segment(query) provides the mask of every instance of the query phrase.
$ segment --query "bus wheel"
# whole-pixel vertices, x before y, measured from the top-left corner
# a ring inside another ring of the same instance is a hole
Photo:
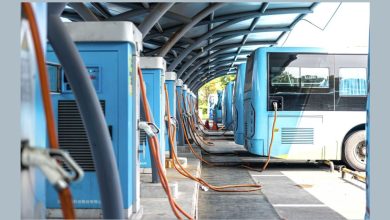
[[[344,144],[344,158],[346,163],[351,167],[358,171],[365,171],[366,163],[366,134],[365,130],[360,130],[355,132],[354,132],[350,135],[349,135]]]

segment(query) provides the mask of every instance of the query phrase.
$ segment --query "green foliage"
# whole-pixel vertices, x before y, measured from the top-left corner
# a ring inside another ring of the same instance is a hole
[[[207,112],[208,98],[210,94],[217,94],[218,89],[219,90],[223,91],[227,83],[235,80],[236,76],[235,74],[230,74],[232,75],[225,75],[214,79],[210,81],[201,87],[198,92],[198,105],[200,116],[203,120],[204,119],[208,118]]]

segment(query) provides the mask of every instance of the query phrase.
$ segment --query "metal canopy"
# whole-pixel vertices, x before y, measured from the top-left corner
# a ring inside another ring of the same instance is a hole
[[[313,2],[290,2],[286,3],[276,2],[209,3],[205,2],[193,3],[152,3],[148,2],[114,3],[98,2],[94,3],[69,3],[61,16],[75,22],[82,21],[132,21],[143,33],[143,44],[144,50],[141,55],[148,56],[163,56],[167,62],[167,70],[177,72],[178,78],[182,79],[192,90],[196,91],[204,84],[216,77],[228,74],[234,74],[236,70],[236,65],[244,62],[249,54],[259,47],[267,47],[275,45],[306,15],[313,12],[314,7],[320,3]]]

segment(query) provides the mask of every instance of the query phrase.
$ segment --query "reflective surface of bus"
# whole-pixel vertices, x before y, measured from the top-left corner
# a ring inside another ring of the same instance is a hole
[[[365,134],[367,91],[367,54],[330,54],[320,49],[314,48],[261,48],[252,53],[248,59],[244,89],[244,122],[245,147],[252,153],[264,156],[268,156],[268,149],[272,133],[272,125],[274,117],[274,107],[273,103],[277,103],[277,117],[271,156],[275,158],[281,158],[295,160],[344,160],[348,165],[357,170],[364,170],[366,153]]]

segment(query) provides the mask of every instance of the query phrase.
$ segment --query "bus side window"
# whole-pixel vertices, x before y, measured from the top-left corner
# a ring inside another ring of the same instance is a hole
[[[299,67],[271,67],[271,73],[270,71],[271,77],[271,86],[280,86],[295,87],[299,87],[299,77],[300,79]]]
[[[339,71],[339,92],[340,96],[366,96],[367,94],[367,75],[366,68],[340,68]]]
[[[329,68],[306,68],[302,67],[301,70],[301,87],[304,88],[329,88]]]

